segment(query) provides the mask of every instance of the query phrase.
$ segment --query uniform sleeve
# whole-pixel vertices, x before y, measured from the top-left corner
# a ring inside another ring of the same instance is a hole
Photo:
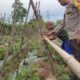
[[[54,28],[53,32],[57,34],[61,31],[60,30],[64,28],[64,23],[59,24],[56,28]]]

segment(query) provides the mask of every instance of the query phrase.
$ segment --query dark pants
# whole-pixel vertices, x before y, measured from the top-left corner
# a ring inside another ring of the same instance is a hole
[[[80,41],[76,39],[72,40],[71,41],[73,54],[76,59],[80,62]]]
[[[61,46],[61,48],[69,54],[72,55],[73,51],[72,53],[72,45],[70,40],[68,39],[64,40],[63,41],[63,42]]]

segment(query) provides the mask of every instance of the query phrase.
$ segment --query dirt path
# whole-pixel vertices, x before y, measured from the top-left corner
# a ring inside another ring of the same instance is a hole
[[[44,80],[58,80],[54,77],[56,76],[54,76],[50,73],[46,79]]]
[[[39,61],[35,64],[39,65],[39,74],[41,78],[41,79],[46,80],[57,80],[55,77],[51,72],[51,66],[49,62],[47,61],[43,62],[42,60],[41,62]]]

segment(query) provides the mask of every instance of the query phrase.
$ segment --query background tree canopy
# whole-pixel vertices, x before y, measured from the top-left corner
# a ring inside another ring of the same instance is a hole
[[[23,22],[24,18],[27,14],[27,10],[23,7],[23,3],[20,2],[20,0],[17,0],[17,4],[16,13],[16,22]],[[14,2],[12,7],[14,8],[14,4],[15,6]],[[12,13],[13,15],[13,12]]]

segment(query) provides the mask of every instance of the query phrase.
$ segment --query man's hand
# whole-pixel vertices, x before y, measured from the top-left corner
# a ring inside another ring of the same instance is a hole
[[[47,37],[49,38],[47,39],[54,40],[58,37],[57,36],[51,35]]]
[[[57,35],[56,34],[52,32],[49,32],[45,34],[45,35],[48,39],[53,40],[57,38]]]

